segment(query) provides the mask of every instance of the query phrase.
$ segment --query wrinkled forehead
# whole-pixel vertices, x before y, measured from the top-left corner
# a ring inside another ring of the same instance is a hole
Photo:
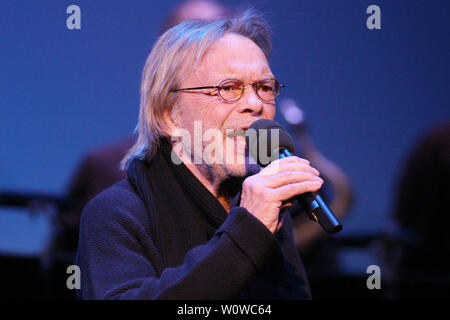
[[[250,39],[241,35],[233,33],[227,33],[209,46],[199,63],[194,71],[197,76],[205,80],[216,82],[225,79],[237,79],[245,81],[253,81],[273,77],[268,61],[263,51]]]

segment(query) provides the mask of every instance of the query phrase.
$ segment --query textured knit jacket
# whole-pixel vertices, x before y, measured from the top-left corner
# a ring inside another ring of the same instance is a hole
[[[134,160],[127,172],[128,178],[105,190],[88,203],[82,214],[77,260],[81,270],[81,289],[77,291],[78,298],[85,299],[307,299],[311,297],[306,275],[293,241],[292,222],[289,214],[285,214],[283,227],[273,234],[257,219],[243,207],[239,207],[240,191],[236,196],[230,211],[226,212],[220,203],[196,178],[185,165],[175,165],[170,157],[170,145],[163,141],[157,153],[149,160]]]

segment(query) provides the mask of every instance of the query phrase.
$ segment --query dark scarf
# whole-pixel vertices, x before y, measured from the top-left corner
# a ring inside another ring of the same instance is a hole
[[[227,216],[227,212],[214,195],[209,192],[184,164],[177,165],[172,162],[171,155],[172,147],[166,139],[161,139],[158,150],[151,159],[140,160],[136,159],[131,162],[127,171],[128,178],[143,202],[149,214],[152,237],[161,256],[162,265],[157,268],[160,272],[167,267],[172,267],[182,264],[184,256],[191,248],[205,243],[212,238],[217,228],[223,223]],[[231,202],[232,207],[238,205],[240,197],[240,189]],[[230,182],[241,185],[243,178],[238,181]]]

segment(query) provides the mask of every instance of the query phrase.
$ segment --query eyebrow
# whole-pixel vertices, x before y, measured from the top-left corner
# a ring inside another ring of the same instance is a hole
[[[243,81],[241,77],[236,73],[227,73],[224,75],[220,76],[220,78],[216,78],[213,82],[218,84],[223,81],[229,79],[234,79]],[[260,78],[253,81],[255,82],[267,79],[276,79],[274,75],[271,73],[269,74],[266,75],[268,76],[263,76]]]

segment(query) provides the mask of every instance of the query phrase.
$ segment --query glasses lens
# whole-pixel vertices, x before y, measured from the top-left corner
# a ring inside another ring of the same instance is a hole
[[[233,101],[238,100],[241,96],[243,89],[243,84],[241,81],[237,80],[225,80],[220,84],[219,89],[219,95],[225,100],[229,101]]]
[[[280,91],[280,86],[278,82],[276,80],[268,79],[269,80],[264,80],[258,83],[257,86],[257,92],[259,96],[262,100],[269,101],[273,101],[279,95]]]

